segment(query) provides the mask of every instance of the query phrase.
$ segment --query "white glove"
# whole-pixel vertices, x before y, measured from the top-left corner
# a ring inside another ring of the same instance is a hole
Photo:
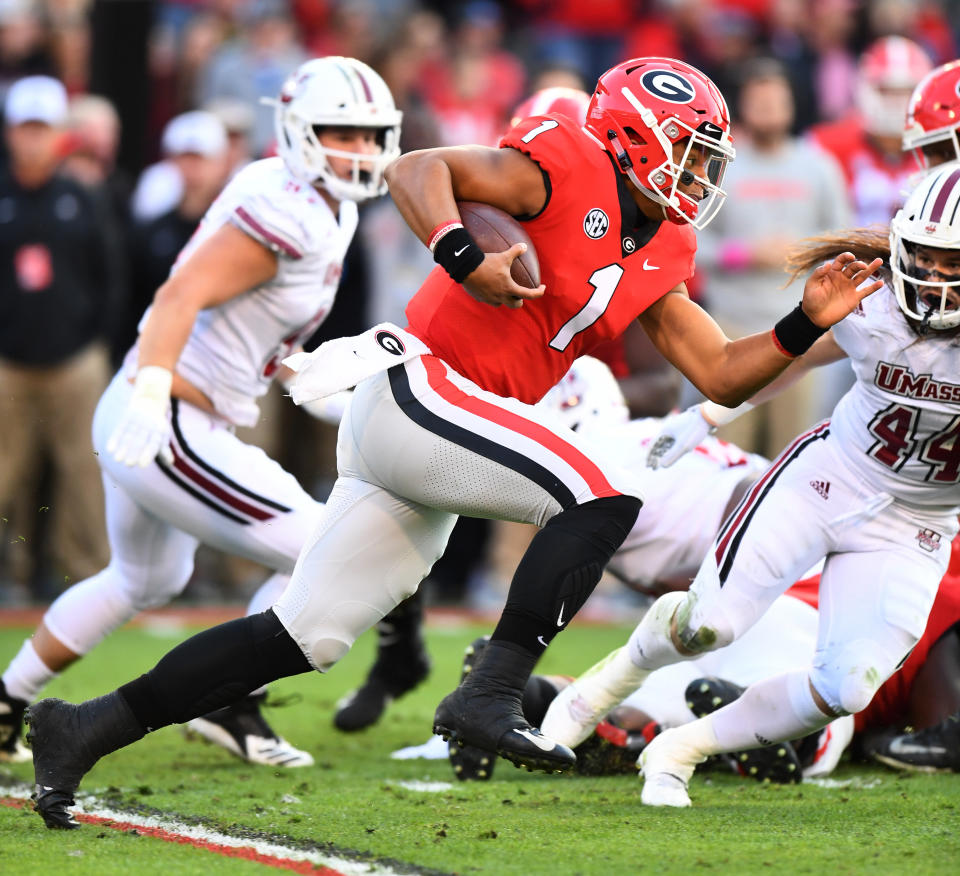
[[[653,443],[647,457],[647,467],[654,469],[670,466],[686,453],[696,447],[719,426],[728,424],[756,406],[750,402],[744,402],[735,408],[724,407],[708,400],[692,407],[683,412],[665,418],[660,433]]]
[[[334,425],[339,425],[352,398],[352,390],[344,390],[325,397],[301,403],[299,407],[313,417],[321,421]]]
[[[669,467],[687,452],[702,442],[716,427],[704,418],[700,403],[680,413],[672,415],[664,419],[659,434],[653,443],[647,457],[647,467],[654,469],[661,467]]]
[[[158,456],[169,465],[174,460],[168,443],[172,430],[168,415],[173,372],[158,366],[145,366],[138,371],[132,396],[119,422],[113,431],[107,443],[107,451],[119,462],[129,466],[148,467]]]

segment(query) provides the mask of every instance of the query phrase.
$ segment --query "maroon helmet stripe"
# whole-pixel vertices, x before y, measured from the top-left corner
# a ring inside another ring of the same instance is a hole
[[[364,76],[358,69],[353,72],[355,72],[362,85],[367,102],[372,103],[373,101],[373,96],[372,91]]]
[[[930,217],[930,222],[940,222],[947,202],[960,177],[960,168],[951,173],[943,185],[933,205]]]

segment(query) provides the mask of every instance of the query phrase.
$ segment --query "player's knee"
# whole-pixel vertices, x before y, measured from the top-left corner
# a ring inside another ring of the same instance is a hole
[[[314,667],[321,672],[326,672],[341,659],[349,650],[352,645],[352,641],[347,641],[327,636],[322,636],[313,640],[310,645],[310,652],[306,655]]]
[[[837,715],[854,714],[866,708],[893,668],[893,664],[886,654],[873,642],[868,640],[859,640],[847,644],[817,661],[810,677],[812,685],[833,713]]]
[[[141,611],[165,605],[182,592],[188,583],[193,570],[192,557],[174,562],[160,563],[149,567],[127,568],[121,567],[121,586],[126,597],[137,611]]]

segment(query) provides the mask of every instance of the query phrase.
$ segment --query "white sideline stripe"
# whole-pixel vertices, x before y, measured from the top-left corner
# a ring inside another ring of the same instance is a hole
[[[176,820],[150,816],[98,806],[96,796],[86,795],[77,802],[75,810],[80,813],[145,827],[162,829],[170,833],[209,843],[235,848],[250,848],[261,854],[296,861],[304,861],[339,871],[347,876],[368,876],[372,873],[384,876],[415,876],[410,872],[397,870],[380,862],[359,862],[251,838],[240,838],[201,826],[183,823]],[[30,792],[21,787],[0,786],[0,796],[23,800],[30,800]]]

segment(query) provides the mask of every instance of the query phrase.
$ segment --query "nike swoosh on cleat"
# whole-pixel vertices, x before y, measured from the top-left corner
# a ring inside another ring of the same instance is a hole
[[[551,751],[556,748],[556,743],[546,739],[545,737],[539,736],[527,730],[522,730],[515,727],[513,731],[517,733],[543,751]]]
[[[545,648],[549,645],[548,644],[543,638],[542,635],[538,635],[537,639],[540,644]]]
[[[557,627],[562,627],[564,622],[563,619],[563,613],[565,605],[565,602],[562,602],[557,621],[556,623]]]

